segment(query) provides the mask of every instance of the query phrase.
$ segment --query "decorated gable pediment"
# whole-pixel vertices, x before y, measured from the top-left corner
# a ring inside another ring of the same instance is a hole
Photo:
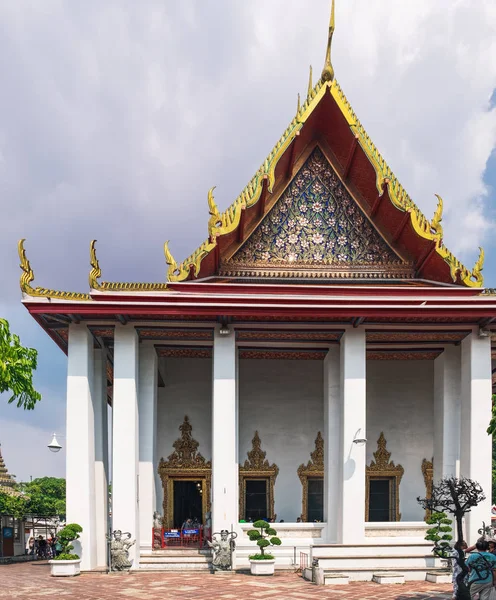
[[[370,275],[378,273],[382,276],[404,277],[411,276],[411,266],[403,261],[380,235],[342,183],[319,147],[316,147],[278,200],[242,246],[220,267],[223,272],[230,275],[255,274],[273,274],[275,270],[278,276],[304,276],[316,271],[323,273],[329,272],[330,276]]]

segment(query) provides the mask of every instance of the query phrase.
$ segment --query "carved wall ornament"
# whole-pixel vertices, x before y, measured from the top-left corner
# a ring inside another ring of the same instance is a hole
[[[433,471],[434,467],[433,464],[434,458],[430,461],[424,458],[422,462],[421,470],[423,475],[426,492],[426,498],[429,499],[432,497],[433,481]],[[427,509],[425,512],[424,519],[426,520],[431,516],[431,511]]]
[[[308,482],[309,478],[324,478],[324,441],[321,432],[319,431],[315,440],[315,450],[310,454],[311,460],[306,464],[301,464],[298,468],[297,472],[302,485],[302,517],[305,521],[308,520]]]
[[[239,467],[239,519],[245,519],[246,503],[246,479],[268,479],[268,489],[267,508],[269,513],[268,518],[275,518],[274,505],[274,492],[275,480],[279,472],[278,466],[274,462],[271,466],[266,456],[266,452],[261,449],[261,440],[257,430],[252,441],[252,448],[247,454],[248,458],[243,465]]]
[[[211,461],[207,461],[198,450],[199,444],[192,436],[192,426],[187,415],[179,428],[181,435],[173,444],[175,450],[165,461],[162,457],[159,464],[158,471],[162,481],[164,497],[163,504],[163,524],[166,529],[174,526],[174,480],[191,481],[200,481],[202,490],[202,506],[203,518],[211,509],[211,480],[212,476]]]
[[[377,450],[373,453],[374,459],[366,468],[366,497],[365,520],[369,522],[370,490],[370,479],[387,479],[391,480],[389,509],[390,513],[389,521],[401,521],[401,516],[399,509],[400,500],[399,497],[399,489],[401,480],[404,473],[404,469],[400,464],[395,465],[394,461],[390,461],[391,453],[386,448],[387,442],[382,431],[377,442]]]

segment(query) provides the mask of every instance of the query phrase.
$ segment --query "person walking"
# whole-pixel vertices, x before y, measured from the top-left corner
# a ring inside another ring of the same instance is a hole
[[[492,600],[496,598],[496,592],[495,588],[496,582],[496,557],[488,551],[488,543],[484,540],[479,540],[476,544],[476,551],[467,558],[466,563],[469,568],[469,575],[468,582],[470,593],[472,600],[476,598],[480,600]]]

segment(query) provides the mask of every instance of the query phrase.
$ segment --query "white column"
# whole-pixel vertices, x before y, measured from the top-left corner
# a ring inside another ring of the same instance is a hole
[[[339,492],[341,485],[341,445],[340,436],[341,414],[340,385],[340,349],[338,345],[333,345],[330,349],[324,361],[324,485],[324,520],[326,524],[326,541],[330,543],[337,542],[339,537],[338,524],[340,513],[340,497]]]
[[[366,446],[353,443],[356,434],[366,439],[366,349],[365,330],[360,328],[346,330],[341,341],[341,388],[340,392],[341,402],[341,475],[342,479],[341,488],[341,518],[337,520],[340,531],[340,543],[346,544],[363,542],[365,535],[365,482]]]
[[[156,442],[157,387],[157,356],[154,346],[141,344],[139,354],[139,391],[138,398],[139,420],[139,504],[140,526],[140,547],[147,549],[152,549],[152,537],[153,515],[156,509],[156,488],[155,484],[156,458],[155,454]]]
[[[121,324],[115,326],[114,347],[114,380],[113,401],[112,504],[112,529],[129,532],[136,543],[130,550],[129,556],[135,570],[139,564],[139,547],[138,474],[139,449],[138,444],[139,429],[138,416],[138,339],[134,326]]]
[[[93,340],[86,326],[81,324],[70,324],[69,329],[67,393],[66,434],[66,515],[67,523],[78,523],[83,529],[80,538],[74,545],[74,552],[81,556],[81,570],[89,570],[97,567],[95,496],[95,458],[93,390]]]
[[[230,530],[232,524],[236,528],[239,519],[238,512],[238,461],[237,442],[238,438],[237,429],[237,377],[235,337],[234,330],[228,335],[221,335],[217,325],[214,336],[213,370],[212,421],[212,526],[214,532],[224,529]]]
[[[461,367],[461,346],[447,346],[444,351],[434,362],[434,483],[445,477],[455,477],[459,472],[460,445],[461,377],[460,373]]]
[[[94,377],[93,396],[95,436],[95,488],[96,510],[96,563],[98,567],[107,567],[107,542],[106,535],[108,531],[108,416],[107,393],[107,358],[105,350],[97,349],[94,353]]]
[[[481,338],[475,331],[462,342],[461,373],[462,381],[461,385],[462,393],[461,420],[461,466],[460,473],[462,477],[467,477],[478,482],[481,486],[486,496],[486,500],[470,511],[466,518],[466,539],[472,545],[478,536],[477,530],[481,527],[483,520],[487,525],[491,519],[491,477],[492,443],[491,437],[486,432],[491,416],[491,395],[492,391],[491,374],[491,342],[490,337]]]

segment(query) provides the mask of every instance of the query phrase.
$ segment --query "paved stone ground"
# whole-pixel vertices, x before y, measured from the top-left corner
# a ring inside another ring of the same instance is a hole
[[[437,585],[413,582],[402,585],[381,585],[370,583],[357,583],[336,587],[315,586],[295,574],[277,574],[273,577],[259,578],[244,574],[224,575],[215,575],[200,573],[142,573],[117,575],[86,574],[73,578],[50,578],[48,563],[0,565],[0,598],[14,600],[60,599],[65,600],[226,600],[256,599],[261,600],[307,600],[311,599],[350,600],[446,600],[451,598],[451,587],[447,585]]]

